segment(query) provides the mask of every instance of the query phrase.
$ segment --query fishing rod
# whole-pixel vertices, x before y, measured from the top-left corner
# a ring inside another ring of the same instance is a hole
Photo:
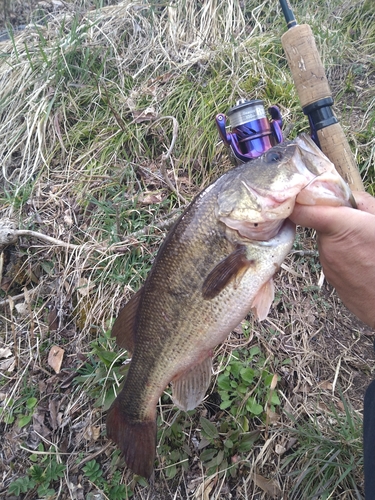
[[[332,94],[311,28],[306,24],[298,25],[288,0],[279,0],[288,28],[282,36],[281,41],[300,101],[303,111],[308,117],[312,133],[312,137],[317,144],[334,165],[340,174],[346,181],[352,190],[364,190],[363,183],[353,155],[343,130],[332,110],[333,101]]]

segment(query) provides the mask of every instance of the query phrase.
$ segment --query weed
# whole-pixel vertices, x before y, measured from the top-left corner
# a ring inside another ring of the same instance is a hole
[[[362,444],[362,421],[360,417],[349,405],[341,393],[341,402],[344,410],[339,412],[333,404],[329,406],[329,421],[316,414],[301,421],[296,421],[294,417],[290,416],[291,420],[296,424],[292,432],[298,442],[297,448],[283,460],[283,469],[289,468],[292,463],[296,466],[288,474],[292,481],[292,486],[290,494],[291,499],[305,498],[310,499],[320,498],[325,499],[336,497],[341,493],[351,491],[358,500],[362,498],[357,481],[363,467]]]
[[[220,405],[220,409],[227,410],[235,417],[239,417],[242,415],[247,415],[251,418],[260,416],[265,413],[267,401],[270,405],[270,410],[275,412],[276,406],[280,406],[280,400],[276,392],[270,390],[272,380],[274,375],[267,370],[267,361],[258,346],[253,346],[249,350],[245,349],[233,351],[229,361],[224,370],[218,377],[217,383],[218,387],[218,392],[222,400]]]
[[[82,469],[88,480],[94,484],[97,488],[105,493],[110,500],[124,500],[133,496],[133,491],[128,487],[123,484],[120,484],[121,474],[119,471],[115,471],[111,476],[110,480],[104,478],[101,466],[96,460],[90,460]]]
[[[129,365],[122,365],[127,359],[126,353],[119,355],[114,348],[114,340],[109,338],[109,333],[107,333],[91,343],[92,352],[83,366],[79,369],[74,381],[78,388],[84,388],[89,395],[96,400],[96,406],[108,409],[115,398],[118,390],[118,381],[126,372]]]
[[[258,346],[247,349],[241,349],[233,352],[228,359],[219,359],[226,367],[217,379],[218,393],[221,399],[220,409],[226,411],[218,423],[202,416],[197,420],[198,432],[196,431],[194,422],[197,418],[197,412],[193,411],[186,413],[180,411],[172,410],[173,420],[172,424],[165,427],[159,417],[158,422],[158,450],[160,459],[167,478],[172,479],[177,473],[187,469],[190,460],[197,452],[208,477],[216,473],[227,476],[236,477],[246,455],[252,448],[255,442],[260,438],[261,433],[258,429],[249,430],[254,426],[252,422],[255,418],[266,420],[266,410],[274,412],[280,403],[277,393],[271,390],[270,384],[274,376],[265,369],[266,361]],[[162,399],[162,403],[170,401],[169,390]]]
[[[30,467],[26,476],[20,477],[11,483],[8,488],[8,494],[18,496],[22,493],[26,493],[30,491],[36,491],[38,497],[47,498],[56,494],[56,491],[53,484],[63,478],[66,466],[56,460],[56,456],[47,454],[41,461],[41,465],[35,464]],[[43,446],[39,445],[39,451],[43,452]]]
[[[200,453],[200,459],[205,468],[208,477],[219,472],[219,475],[225,475],[229,474],[233,478],[237,476],[238,470],[243,461],[244,457],[253,447],[256,442],[260,437],[260,431],[256,430],[249,432],[244,432],[243,427],[247,428],[247,422],[246,418],[242,419],[242,426],[239,420],[227,419],[223,420],[219,427],[205,417],[201,417],[199,422],[201,427],[202,439],[199,445]]]
[[[31,422],[34,410],[39,400],[35,397],[28,397],[27,395],[14,400],[10,398],[4,401],[4,406],[0,410],[0,416],[6,424],[11,424],[14,422],[16,422],[19,428],[25,427]]]
[[[190,435],[192,425],[192,421],[186,413],[180,411],[170,410],[173,417],[172,423],[168,425],[162,425],[162,420],[160,416],[158,418],[158,433],[157,437],[158,445],[158,453],[160,461],[160,466],[162,466],[168,479],[172,479],[183,470],[188,470],[189,462],[189,458],[193,455],[186,437]],[[195,412],[189,412],[190,415]]]

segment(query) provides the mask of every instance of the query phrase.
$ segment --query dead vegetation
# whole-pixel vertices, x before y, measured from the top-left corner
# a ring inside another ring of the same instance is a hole
[[[197,192],[231,165],[218,138],[213,118],[217,112],[224,112],[240,97],[264,99],[266,104],[279,104],[286,125],[294,125],[293,135],[307,129],[283,55],[279,38],[285,26],[277,4],[218,0],[198,4],[190,1],[167,4],[125,2],[100,8],[86,2],[38,2],[38,18],[0,45],[1,234],[0,365],[1,498],[102,498],[171,499],[362,498],[360,427],[363,393],[374,372],[373,333],[347,312],[321,274],[313,233],[300,232],[294,250],[277,278],[277,297],[271,316],[260,325],[248,318],[217,352],[217,369],[206,405],[184,416],[175,410],[166,394],[160,404],[159,456],[154,483],[150,487],[127,471],[105,435],[105,412],[118,385],[121,362],[127,359],[108,338],[111,324],[121,306],[143,282],[156,251],[170,224]],[[356,2],[323,2],[316,13],[296,4],[298,18],[312,24],[337,98],[337,108],[369,189],[373,186],[374,119],[373,50],[375,42],[373,4],[365,0]],[[232,350],[258,345],[270,374],[278,374],[277,392],[282,403],[263,418],[231,417],[228,411],[218,409],[217,377],[230,363]],[[224,446],[236,426],[255,437],[253,447],[241,453]],[[336,463],[343,466],[334,482],[348,471],[356,486],[342,479],[336,486],[323,473]],[[224,453],[213,474],[201,455],[204,449]],[[9,484],[26,476],[18,496],[8,492]],[[212,428],[201,429],[206,419],[222,431],[217,436]],[[212,443],[199,446],[212,429]],[[49,469],[50,481],[41,473]],[[114,489],[121,482],[127,489]]]

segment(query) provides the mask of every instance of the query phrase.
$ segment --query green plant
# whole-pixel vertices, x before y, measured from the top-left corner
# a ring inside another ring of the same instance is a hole
[[[200,453],[200,459],[205,467],[207,476],[217,473],[224,474],[228,472],[232,477],[236,477],[240,465],[246,453],[250,451],[254,444],[260,438],[260,431],[256,430],[245,432],[244,428],[248,430],[248,423],[245,417],[241,422],[235,420],[223,419],[218,426],[206,418],[202,416],[199,421],[203,438],[201,441],[199,447],[202,451]]]
[[[38,402],[37,398],[33,396],[32,397],[24,396],[15,401],[11,398],[5,401],[4,407],[0,408],[0,416],[6,424],[11,424],[17,420],[17,424],[20,428],[24,427],[30,423],[32,419],[34,413],[34,409]]]
[[[295,500],[302,498],[308,500],[318,499],[326,500],[339,497],[340,493],[351,491],[357,499],[363,499],[359,487],[363,464],[362,439],[362,420],[360,416],[348,403],[341,393],[341,401],[345,411],[338,411],[334,405],[329,406],[329,419],[316,414],[298,421],[293,416],[288,415],[296,426],[288,431],[297,439],[297,444],[294,450],[283,460],[282,469],[289,471],[288,475],[291,480],[290,499]]]
[[[186,471],[189,465],[189,459],[192,455],[187,437],[190,433],[192,422],[190,415],[194,414],[194,411],[186,413],[175,409],[170,410],[170,417],[172,417],[172,422],[168,425],[163,424],[161,417],[158,415],[158,431],[157,438],[160,461],[163,468],[168,479],[172,479],[183,470]],[[169,396],[165,396],[161,399],[167,398],[169,401]]]
[[[127,371],[128,365],[123,366],[123,362],[127,360],[127,353],[119,355],[114,346],[114,340],[110,338],[110,330],[91,343],[91,352],[86,362],[78,371],[78,375],[74,380],[75,385],[81,389],[83,388],[90,396],[96,400],[96,406],[101,407],[105,410],[108,409],[118,393],[118,381]]]
[[[44,498],[55,494],[56,492],[52,485],[63,477],[66,466],[63,464],[56,461],[56,456],[47,454],[41,461],[41,465],[35,464],[28,469],[28,475],[18,478],[9,485],[8,490],[8,494],[18,496],[22,493],[26,493],[32,490],[36,490],[38,497],[42,497]]]
[[[224,358],[218,359],[226,366],[217,378],[217,390],[221,400],[220,409],[226,411],[226,416],[221,418],[219,422],[212,421],[202,416],[199,421],[201,429],[202,439],[199,445],[200,453],[200,458],[206,470],[207,476],[216,473],[225,474],[229,473],[232,478],[236,476],[245,456],[252,448],[254,444],[260,437],[260,431],[256,429],[251,430],[251,420],[255,418],[267,420],[266,411],[274,413],[280,404],[280,400],[277,393],[271,385],[275,377],[267,368],[267,361],[258,345],[248,348],[238,349],[231,354],[228,361]]]
[[[269,405],[270,410],[274,412],[276,407],[280,405],[280,400],[276,392],[270,389],[272,380],[274,375],[267,370],[267,361],[258,346],[254,346],[249,349],[240,349],[232,352],[230,359],[224,370],[218,377],[217,383],[218,387],[218,392],[222,400],[219,408],[229,411],[231,415],[235,416],[248,415],[249,417],[260,416],[264,414],[266,404]]]
[[[82,469],[88,480],[105,493],[110,500],[122,500],[127,499],[133,496],[133,491],[128,487],[123,484],[120,484],[121,478],[121,471],[115,471],[110,478],[105,479],[103,476],[103,472],[99,463],[95,460],[90,460]]]

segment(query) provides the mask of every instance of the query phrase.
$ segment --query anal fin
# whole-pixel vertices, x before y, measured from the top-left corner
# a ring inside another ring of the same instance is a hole
[[[264,320],[268,315],[271,306],[274,299],[275,292],[274,291],[274,282],[272,278],[264,284],[259,291],[253,300],[251,308],[256,318],[260,321]]]
[[[204,398],[207,390],[210,384],[212,373],[212,357],[210,355],[198,364],[194,365],[189,371],[184,372],[177,378],[172,381],[172,397],[175,404],[181,409],[186,411],[191,410],[198,406]]]

